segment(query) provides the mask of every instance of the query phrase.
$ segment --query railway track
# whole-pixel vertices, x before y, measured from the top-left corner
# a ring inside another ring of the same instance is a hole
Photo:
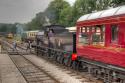
[[[57,80],[50,75],[46,72],[38,67],[28,60],[23,57],[24,56],[16,55],[11,55],[10,57],[11,59],[14,63],[18,69],[22,74],[25,79],[26,79],[27,83],[59,83],[58,80]]]
[[[15,52],[14,54],[12,50],[14,50],[13,49],[9,47],[5,47],[4,49],[6,50],[9,55],[10,58],[16,66],[17,68],[23,76],[27,82],[28,83],[61,83],[52,76],[45,71],[40,68],[39,67],[35,65],[30,61],[21,55],[24,55],[19,53],[22,53],[18,51],[13,51]]]

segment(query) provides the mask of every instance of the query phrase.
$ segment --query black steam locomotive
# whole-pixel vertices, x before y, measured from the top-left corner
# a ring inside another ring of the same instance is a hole
[[[68,66],[72,65],[71,64],[71,57],[73,52],[73,48],[75,48],[75,44],[73,44],[73,34],[74,34],[73,32],[69,32],[64,26],[58,25],[48,25],[50,26],[45,26],[44,29],[44,35],[39,35],[39,33],[36,37],[36,45],[34,46],[36,49],[36,51],[37,55],[46,56],[52,58],[60,63],[64,64]]]
[[[58,25],[52,25],[48,26],[45,26],[44,29],[44,35],[37,35],[36,40],[37,38],[37,45],[44,46],[55,49],[58,49],[64,51],[64,50],[67,51],[72,51],[72,34],[74,34],[70,32],[66,29],[65,28],[64,26]]]

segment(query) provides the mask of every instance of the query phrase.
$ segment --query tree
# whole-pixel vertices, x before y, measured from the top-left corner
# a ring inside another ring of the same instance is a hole
[[[12,32],[13,28],[12,29],[13,25],[14,24],[7,24],[3,23],[3,25],[1,22],[0,27],[0,32],[4,32],[8,33]]]
[[[102,10],[107,9],[110,7],[112,7],[113,3],[112,5],[112,0],[96,0],[96,10],[98,11]]]
[[[59,17],[59,24],[66,26],[72,26],[72,8],[69,6],[67,7],[62,10],[61,11]]]
[[[55,0],[51,2],[45,12],[47,16],[50,20],[51,23],[54,24],[62,24],[67,25],[68,23],[68,18],[70,18],[70,15],[67,15],[72,13],[70,13],[71,11],[70,12],[71,8],[68,2],[67,2],[63,0]]]
[[[117,7],[120,6],[125,5],[125,0],[112,0],[112,5],[113,7]]]
[[[14,24],[12,24],[11,28],[11,32],[15,34],[16,34],[16,23]]]
[[[42,27],[45,21],[45,16],[43,12],[39,12],[41,13],[36,14],[36,17],[32,19],[32,21],[26,24],[26,26],[28,29],[29,30],[33,30],[40,29],[41,25]]]
[[[6,24],[4,24],[1,26],[1,30],[0,31],[3,32],[8,32]]]
[[[36,14],[36,17],[32,19],[32,21],[26,24],[26,25],[29,31],[30,30],[40,29],[40,27],[41,27],[48,24],[60,24],[66,26],[70,26],[71,24],[70,23],[72,22],[69,22],[73,20],[71,20],[72,18],[72,9],[68,2],[67,2],[63,0],[55,0],[51,2],[48,7],[44,12],[39,12],[41,13]]]
[[[70,4],[64,0],[53,0],[49,5],[47,9],[43,12],[39,12],[41,13],[36,14],[36,17],[32,19],[32,21],[26,24],[28,28],[28,30],[30,30],[41,29],[39,28],[45,25],[49,22],[51,23],[49,24],[60,24],[66,26],[75,26],[75,24],[79,17],[81,17],[81,16],[86,14],[95,12],[107,9],[111,7],[115,7],[125,4],[125,0],[76,0],[75,4],[72,6],[68,5]]]
[[[112,0],[76,0],[76,1],[73,7],[73,23],[71,24],[75,24],[75,23],[78,19],[80,17],[83,15],[95,12],[106,9],[112,6]]]

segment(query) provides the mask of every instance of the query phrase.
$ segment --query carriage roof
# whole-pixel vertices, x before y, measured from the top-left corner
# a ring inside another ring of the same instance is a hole
[[[77,21],[78,22],[89,20],[97,19],[105,17],[109,17],[114,16],[125,14],[125,6],[122,6],[118,7],[110,9],[97,12],[89,14],[84,15],[80,17]]]

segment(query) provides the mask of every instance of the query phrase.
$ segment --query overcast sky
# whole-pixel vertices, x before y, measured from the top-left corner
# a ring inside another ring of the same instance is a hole
[[[44,11],[45,9],[52,0],[0,0],[0,23],[13,23],[18,22],[25,23],[29,21],[34,17],[35,17],[35,14],[41,11]],[[70,2],[70,4],[71,4],[76,0],[66,0]]]

